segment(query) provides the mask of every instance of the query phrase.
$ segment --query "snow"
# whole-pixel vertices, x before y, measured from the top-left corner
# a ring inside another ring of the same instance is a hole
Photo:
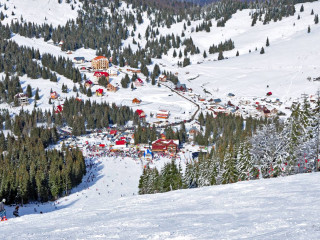
[[[9,221],[1,223],[0,238],[7,239],[166,239],[292,239],[320,239],[319,208],[318,200],[320,196],[319,173],[303,174],[284,178],[268,179],[195,189],[181,190],[161,194],[138,196],[138,182],[145,162],[128,157],[100,157],[86,160],[93,162],[95,167],[89,170],[82,184],[73,190],[71,195],[46,204],[32,203],[20,208],[20,218],[12,218],[13,207],[6,206]],[[304,3],[305,12],[301,13],[297,11],[295,15],[282,20],[265,25],[258,21],[255,27],[251,27],[250,10],[238,11],[226,24],[225,28],[217,28],[214,20],[210,33],[202,32],[191,32],[191,29],[203,21],[192,22],[191,26],[187,27],[186,38],[192,37],[195,45],[199,47],[201,54],[191,56],[192,65],[179,69],[175,63],[183,59],[172,58],[173,49],[162,59],[153,59],[154,63],[158,63],[162,70],[177,72],[181,83],[185,83],[195,93],[206,98],[221,98],[224,103],[229,100],[236,104],[242,100],[259,101],[269,91],[273,92],[272,99],[279,98],[283,103],[282,110],[303,93],[314,94],[319,88],[319,82],[307,81],[307,77],[319,77],[319,63],[320,51],[319,47],[320,25],[314,25],[311,8],[317,15],[320,11],[320,2]],[[159,121],[149,115],[163,109],[171,112],[169,121],[176,119],[188,119],[198,109],[195,105],[163,86],[159,88],[146,83],[144,76],[138,74],[145,84],[135,90],[121,88],[115,93],[107,93],[101,98],[94,96],[90,99],[100,102],[106,101],[129,106],[134,110],[141,109],[147,114],[147,122]],[[8,23],[16,17],[19,21],[21,13],[25,20],[41,24],[45,22],[57,26],[77,17],[78,2],[74,11],[67,3],[58,4],[56,0],[30,0],[26,1],[16,0],[5,1],[0,0],[1,4],[6,4],[9,8],[5,12],[8,16],[3,23]],[[53,106],[48,104],[50,89],[57,92],[62,98],[77,96],[72,90],[74,82],[58,74],[58,84],[42,79],[33,80],[25,76],[20,77],[23,91],[29,83],[34,89],[39,87],[41,99],[36,104],[43,110],[51,110]],[[84,57],[89,60],[95,57],[95,50],[82,48],[70,54],[61,51],[59,47],[45,42],[41,39],[29,39],[15,34],[12,39],[20,45],[33,47],[41,52],[69,58]],[[216,62],[217,54],[209,55],[208,50],[211,45],[230,38],[235,42],[236,49],[223,53],[228,59]],[[144,13],[144,23],[137,26],[134,39],[143,47],[146,42],[144,35],[145,31],[150,22]],[[184,170],[186,161],[191,161],[191,149],[199,151],[199,146],[188,145],[179,155]],[[170,29],[161,26],[158,31],[163,35],[182,32],[183,22],[174,24]],[[111,84],[120,86],[120,81],[126,72],[125,67],[121,70],[114,65],[112,69],[120,72],[119,76],[110,78]],[[150,164],[160,169],[170,158],[162,158]],[[124,47],[130,44],[134,51],[138,48],[132,44],[132,36],[122,43]],[[1,103],[1,108],[8,108],[11,113],[18,113],[21,108],[13,108]],[[62,84],[67,84],[70,91],[62,94],[61,88]],[[82,135],[79,142],[87,140],[92,144],[100,139],[87,139]],[[131,103],[134,97],[142,100],[141,104],[135,105]],[[205,49],[209,56],[204,60],[201,55]],[[32,111],[33,106],[31,98],[30,105],[23,109]],[[270,47],[265,47],[266,37],[270,39]],[[230,91],[236,95],[231,99],[226,96]],[[266,53],[262,55],[258,53],[263,45]],[[122,11],[131,11],[125,3]],[[74,66],[90,66],[90,62]],[[90,80],[94,74],[85,72]],[[311,33],[307,33],[307,26],[311,25]],[[81,99],[85,100],[89,97],[80,94]],[[296,4],[296,10],[300,9],[301,4]],[[93,93],[100,86],[93,86]],[[240,57],[234,57],[238,49]],[[137,36],[139,32],[142,37],[141,41]],[[15,16],[11,16],[11,11],[15,11]],[[57,100],[54,105],[63,103]],[[184,96],[191,98],[186,92]],[[298,13],[301,19],[297,19]]]
[[[73,4],[74,6],[74,10],[71,9],[71,4],[67,4],[64,0],[60,5],[57,0],[4,0],[0,0],[0,4],[4,7],[4,3],[8,9],[6,11],[2,6],[1,10],[7,17],[2,22],[2,24],[10,24],[12,20],[15,21],[21,21],[21,15],[26,22],[36,23],[40,25],[44,23],[51,24],[55,27],[59,25],[64,25],[70,18],[75,20],[78,14],[77,11],[81,9],[82,3],[77,2],[77,4]],[[14,15],[11,13],[14,12]]]
[[[181,190],[161,194],[137,196],[132,194],[137,192],[138,175],[142,168],[131,159],[107,159],[101,159],[97,166],[97,179],[88,187],[59,200],[57,211],[49,204],[37,206],[31,204],[20,209],[21,218],[11,218],[12,208],[7,207],[9,218],[8,222],[1,222],[0,238],[9,239],[129,239],[277,239],[320,239],[320,225],[318,221],[319,204],[317,202],[320,196],[319,173],[303,174],[283,178],[258,180],[196,189]],[[39,211],[32,213],[35,206]],[[38,213],[42,210],[43,214]]]
[[[216,22],[212,21],[211,32],[191,32],[191,28],[194,28],[203,21],[192,22],[185,32],[185,38],[192,37],[195,44],[200,50],[201,54],[191,56],[192,65],[182,68],[177,67],[176,63],[182,59],[172,57],[173,48],[161,59],[153,59],[153,63],[159,63],[161,70],[168,70],[174,73],[178,73],[179,80],[193,90],[193,94],[199,95],[207,100],[213,98],[221,98],[223,105],[230,99],[234,105],[244,105],[239,102],[248,100],[253,104],[257,98],[265,98],[266,92],[272,91],[272,98],[278,98],[283,104],[279,106],[268,106],[272,109],[275,107],[289,115],[289,112],[284,108],[289,106],[304,93],[313,96],[319,87],[319,82],[307,81],[308,77],[314,78],[319,76],[319,67],[317,63],[319,58],[318,43],[320,31],[320,25],[315,25],[313,21],[314,15],[310,14],[312,8],[316,15],[320,10],[320,2],[304,3],[305,12],[296,12],[294,16],[264,25],[259,20],[255,26],[251,28],[251,19],[249,14],[252,10],[237,11],[227,23],[225,28],[216,27]],[[115,93],[106,93],[103,98],[91,97],[97,101],[107,101],[125,105],[132,106],[134,110],[141,109],[146,112],[148,122],[157,122],[157,118],[151,118],[150,114],[164,108],[170,112],[169,122],[179,121],[183,119],[189,119],[197,109],[196,105],[186,100],[164,87],[159,88],[150,84],[145,84],[133,91],[121,88],[120,81],[126,72],[124,67],[118,77],[110,77],[111,83],[121,89]],[[61,51],[59,47],[45,42],[41,39],[29,39],[15,34],[12,39],[19,44],[36,48],[42,53],[49,53],[55,56],[62,56],[72,59],[76,57],[84,57],[89,61],[96,56],[95,50],[82,48],[70,54]],[[229,58],[222,61],[215,61],[218,54],[208,54],[208,47],[230,38],[235,42],[235,50],[224,52],[224,56]],[[144,12],[144,22],[137,25],[135,39],[143,47],[146,42],[144,35],[146,28],[151,23]],[[174,34],[182,32],[184,22],[175,24],[169,29],[164,26],[159,28],[160,35]],[[61,83],[67,84],[69,89],[73,88],[73,82],[61,77],[61,79],[53,90],[65,97],[75,95],[75,93],[61,94]],[[124,3],[119,11],[126,12],[133,12],[131,7]],[[137,106],[131,104],[131,100],[136,97],[142,99],[142,103]],[[136,49],[132,42],[132,36],[123,42],[124,46],[131,44],[132,50]],[[256,114],[255,107],[250,106],[243,109],[252,115]],[[48,99],[39,102],[44,109],[52,108],[47,104]],[[43,85],[42,93],[49,92],[50,88]],[[231,99],[226,96],[230,92],[234,93],[235,97]],[[271,45],[266,48],[265,43],[268,36]],[[209,57],[203,59],[202,54],[205,49]],[[77,64],[78,67],[90,66],[90,62],[85,64]],[[265,55],[258,54],[264,45]],[[307,33],[307,26],[311,25],[311,33]],[[84,72],[90,80],[92,77],[90,73]],[[240,52],[240,57],[235,57],[236,50]],[[35,88],[31,81],[26,80],[24,84],[31,84]],[[139,73],[139,77],[145,82],[145,77]],[[85,96],[80,94],[81,99],[89,99]],[[300,9],[301,4],[297,4],[295,9]],[[116,71],[120,69],[113,66],[112,70]],[[201,109],[205,110],[207,106],[201,105]],[[140,32],[142,39],[136,38]],[[149,70],[153,70],[153,66],[148,66]],[[298,13],[302,19],[297,20]],[[92,88],[94,93],[98,86]],[[192,98],[185,93],[186,98]],[[26,12],[30,11],[28,6]],[[166,84],[170,86],[170,81]]]

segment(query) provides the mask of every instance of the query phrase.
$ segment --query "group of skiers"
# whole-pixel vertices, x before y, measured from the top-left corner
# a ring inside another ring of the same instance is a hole
[[[7,220],[6,215],[6,211],[4,206],[6,201],[7,200],[3,199],[0,204],[0,221],[5,221]],[[14,212],[13,210],[13,214],[15,217],[19,217],[19,206],[16,206]]]

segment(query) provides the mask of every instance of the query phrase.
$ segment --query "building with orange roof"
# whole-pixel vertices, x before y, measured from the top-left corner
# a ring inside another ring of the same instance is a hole
[[[134,98],[132,101],[133,104],[140,104],[141,102],[141,100],[137,98]]]
[[[100,69],[108,69],[109,67],[109,61],[106,57],[102,56],[97,56],[99,57],[94,58],[91,63],[92,64],[92,68],[95,70]]]

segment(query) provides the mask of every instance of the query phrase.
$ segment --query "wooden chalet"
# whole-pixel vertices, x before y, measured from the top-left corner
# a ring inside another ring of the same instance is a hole
[[[96,90],[96,95],[101,97],[102,95],[103,97],[103,89],[100,88]]]
[[[54,91],[50,93],[50,98],[53,99],[57,99],[58,97],[58,96],[57,92]]]
[[[139,109],[137,109],[136,112],[139,116],[139,118],[145,118],[146,116],[145,112],[143,110]]]
[[[136,69],[127,69],[128,72],[137,73],[141,73],[141,70],[139,69],[134,70]]]
[[[85,83],[85,87],[87,88],[91,88],[93,86],[93,82],[91,80],[87,80]]]
[[[153,142],[152,143],[152,151],[155,152],[173,153],[177,153],[179,149],[179,140],[171,140],[159,139]]]
[[[167,76],[165,75],[160,75],[159,77],[159,81],[163,82],[167,82]]]
[[[95,84],[98,84],[99,83],[99,79],[104,76],[109,83],[109,74],[107,72],[97,71],[96,71],[93,76],[92,82]]]
[[[29,101],[27,95],[26,95],[23,93],[19,93],[15,95],[14,98],[17,99],[20,106],[24,106],[29,105]]]
[[[133,104],[140,104],[141,102],[142,101],[137,98],[134,98],[132,101]]]
[[[194,136],[199,133],[199,131],[196,127],[192,127],[189,131],[189,135]]]
[[[169,115],[169,111],[163,110],[159,110],[156,115],[156,118],[163,119],[168,119]]]
[[[74,57],[73,60],[74,63],[80,64],[85,62],[85,58],[83,57]]]
[[[110,82],[107,86],[107,91],[112,92],[116,92],[117,91],[117,87],[113,86]]]

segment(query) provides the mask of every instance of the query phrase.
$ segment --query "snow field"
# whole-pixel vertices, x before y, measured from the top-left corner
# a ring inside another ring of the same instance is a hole
[[[70,19],[76,19],[78,12],[76,11],[81,10],[82,3],[77,0],[77,4],[73,4],[74,6],[74,10],[71,9],[71,4],[67,4],[64,0],[59,5],[58,0],[1,0],[0,3],[3,6],[5,4],[8,9],[4,11],[4,7],[1,8],[0,9],[9,18],[5,18],[2,24],[10,24],[12,20],[17,21],[21,21],[21,15],[26,22],[36,23],[40,25],[44,23],[51,24],[55,27],[59,25],[63,25]],[[14,15],[11,13],[14,12]]]
[[[320,225],[317,220],[319,209],[317,202],[320,192],[319,181],[319,173],[304,174],[281,178],[260,180],[188,190],[181,190],[162,194],[138,196],[130,196],[114,198],[110,197],[104,184],[111,182],[109,176],[115,177],[118,172],[113,171],[112,166],[123,167],[124,163],[117,160],[117,164],[110,164],[108,169],[102,169],[101,178],[89,189],[74,193],[65,199],[61,199],[61,209],[49,213],[28,215],[2,222],[0,236],[9,239],[21,238],[28,239],[157,239],[309,239],[320,239]],[[134,165],[128,163],[125,174],[136,172]],[[123,179],[115,178],[114,182],[122,181],[132,187],[130,178]],[[124,190],[121,185],[115,190],[118,194]],[[96,192],[97,187],[101,195]],[[107,162],[116,161],[111,159]]]

